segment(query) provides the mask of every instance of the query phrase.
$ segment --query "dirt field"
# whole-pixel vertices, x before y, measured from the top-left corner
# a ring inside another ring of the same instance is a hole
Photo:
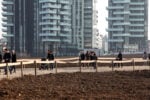
[[[138,71],[134,72],[119,72],[99,73],[65,73],[53,74],[38,76],[37,77],[33,76],[26,76],[23,78],[18,78],[11,80],[7,80],[5,79],[0,81],[0,100],[150,100],[150,71]]]

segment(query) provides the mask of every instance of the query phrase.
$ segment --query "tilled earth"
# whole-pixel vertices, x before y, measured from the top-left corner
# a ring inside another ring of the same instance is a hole
[[[67,73],[51,74],[39,76],[24,76],[24,78],[18,78],[11,80],[9,80],[5,79],[0,81],[0,100],[150,100],[150,71],[137,71],[133,72],[119,72],[99,73]]]

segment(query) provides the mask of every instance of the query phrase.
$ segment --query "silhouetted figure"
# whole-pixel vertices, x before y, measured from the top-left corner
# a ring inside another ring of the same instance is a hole
[[[2,57],[2,53],[0,51],[0,63],[2,63],[3,58]]]
[[[54,56],[52,52],[53,51],[48,50],[47,57],[48,60],[51,61],[49,60],[54,60]],[[54,68],[54,64],[52,63],[50,63],[50,69],[53,69]]]
[[[4,52],[3,58],[5,63],[9,63],[11,59],[11,55],[9,51],[10,50],[5,49]],[[6,73],[4,73],[6,76],[7,72],[7,66],[4,67],[4,72]]]
[[[81,60],[85,60],[85,55],[83,51],[82,51],[79,58]]]
[[[122,53],[120,51],[119,54],[117,56],[116,60],[122,61]],[[123,66],[122,63],[120,64],[116,64],[118,65],[119,68],[121,64],[121,67]],[[114,66],[116,65],[115,63]]]
[[[146,51],[145,53],[144,51],[143,58],[145,60],[146,60],[148,56]],[[143,66],[147,65],[147,62],[144,62]]]
[[[93,52],[92,55],[92,60],[97,60],[97,57],[95,52]],[[92,64],[94,68],[95,70],[96,68],[96,62],[93,62]]]
[[[116,60],[122,60],[122,53],[120,51],[119,53]]]
[[[147,54],[148,53],[144,52],[143,57],[143,59],[147,59]]]
[[[0,51],[0,63],[2,63],[3,58],[2,57],[2,53]],[[1,69],[0,67],[0,73],[1,71],[2,67]]]
[[[14,50],[12,50],[11,59],[13,64],[14,63],[17,61],[16,54]],[[11,66],[10,69],[10,73],[12,73],[12,70],[15,74],[16,72],[16,66]]]
[[[81,61],[85,60],[85,55],[83,50],[80,54],[79,59]],[[84,63],[80,63],[82,64],[80,65],[84,67]]]

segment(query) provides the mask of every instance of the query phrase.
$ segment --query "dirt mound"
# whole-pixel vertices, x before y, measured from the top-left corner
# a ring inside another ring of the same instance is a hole
[[[65,73],[53,74],[38,76],[37,77],[33,76],[26,76],[23,78],[18,78],[11,80],[3,79],[5,80],[0,81],[0,100],[150,100],[150,71],[138,71],[134,72],[119,72],[99,73]]]

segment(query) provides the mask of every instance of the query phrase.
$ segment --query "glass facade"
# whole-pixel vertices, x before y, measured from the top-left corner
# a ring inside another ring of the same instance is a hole
[[[109,51],[121,51],[119,50],[126,52],[142,51],[146,50],[146,48],[148,37],[148,0],[109,0],[109,3],[107,9],[108,9],[108,13],[109,15],[107,19],[108,21],[108,30],[107,28],[108,33],[108,37],[109,37],[108,41],[108,45]]]
[[[32,55],[33,49],[32,50],[33,44],[32,40],[33,38],[33,22],[34,24],[33,17],[34,19],[33,12],[33,1],[31,0],[3,0],[2,4],[3,6],[3,18],[4,16],[3,25],[3,36],[7,38],[7,47],[11,50],[15,49],[18,54],[18,56],[28,55],[28,54]],[[29,39],[30,38],[32,39]]]
[[[15,45],[14,37],[15,39],[14,32],[15,34],[14,26],[15,28],[14,17],[14,0],[3,0],[2,5],[3,5],[2,9],[3,11],[2,16],[3,14],[3,20],[2,18],[3,22],[2,24],[3,28],[2,30],[4,34],[3,33],[3,37],[6,37],[7,39],[7,45],[10,49],[13,48],[14,44]]]
[[[39,35],[41,43],[39,47],[41,51],[43,48],[43,52],[49,49],[53,51],[59,55],[60,52],[64,51],[64,54],[66,51],[68,47],[69,49],[69,44],[71,44],[71,36],[72,30],[71,25],[72,27],[71,20],[71,4],[70,0],[39,0],[39,4],[38,9],[39,7],[38,16],[38,21],[39,21],[38,25],[39,31]],[[43,47],[44,45],[44,49]]]

